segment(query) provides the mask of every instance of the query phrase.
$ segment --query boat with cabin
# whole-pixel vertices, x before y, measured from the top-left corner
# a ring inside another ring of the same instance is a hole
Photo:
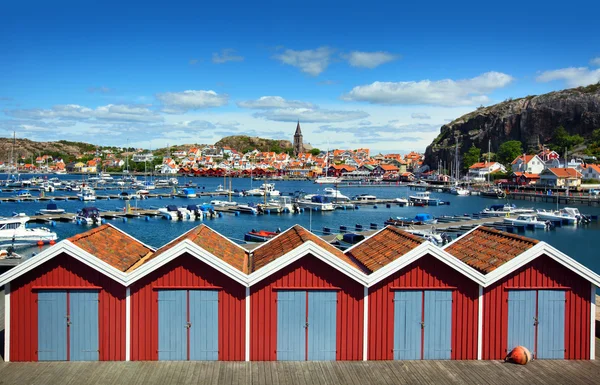
[[[507,204],[501,204],[491,205],[490,207],[486,208],[479,213],[481,214],[491,216],[503,216],[523,214],[531,214],[535,213],[535,209],[521,208],[517,208],[514,204],[510,204],[506,203]]]
[[[22,190],[18,190],[16,193],[15,198],[22,199],[32,198],[33,197],[29,190],[24,189]]]
[[[307,208],[311,210],[320,211],[331,211],[335,210],[334,204],[329,201],[329,199],[321,195],[312,195],[311,197],[307,196],[297,201],[298,207],[303,208]]]
[[[191,219],[190,212],[185,208],[174,205],[168,205],[158,209],[162,217],[168,220],[173,220],[177,221],[178,220],[182,221]]]
[[[197,196],[196,190],[193,188],[183,188],[183,189],[179,191],[176,195],[177,197],[184,198],[196,198]]]
[[[95,201],[96,199],[95,191],[88,187],[84,189],[84,190],[77,194],[77,197],[82,201]]]
[[[323,189],[324,193],[323,196],[327,197],[328,198],[333,202],[348,202],[352,200],[347,196],[343,194],[338,190],[334,188],[328,187],[327,187]]]
[[[254,229],[251,230],[244,235],[244,240],[247,242],[265,242],[273,238],[279,234],[281,232],[273,232],[264,230],[260,230],[258,231]]]
[[[74,220],[79,224],[96,225],[100,225],[102,221],[98,208],[94,207],[85,207],[79,210]]]
[[[59,208],[58,207],[56,203],[48,203],[45,209],[41,209],[37,212],[42,215],[55,214],[63,214],[65,213],[65,209]]]
[[[450,189],[450,193],[454,195],[461,196],[466,196],[470,195],[470,191],[469,190],[459,186],[455,186]]]
[[[384,222],[385,225],[404,226],[422,225],[437,224],[438,220],[429,213],[419,213],[412,219],[404,217],[391,218]]]
[[[547,221],[540,221],[535,214],[520,214],[515,218],[507,217],[503,219],[503,223],[511,225],[515,227],[525,227],[546,229],[551,226],[551,222]]]
[[[361,194],[353,197],[353,200],[360,202],[375,202],[377,199],[378,198],[374,195],[370,194]]]
[[[419,191],[421,192],[417,192],[413,195],[409,196],[409,200],[415,205],[426,205],[435,206],[440,205],[441,201],[437,198],[433,198],[430,196],[430,192],[426,191]]]
[[[23,213],[12,217],[0,217],[0,245],[5,245],[15,247],[33,245],[43,243],[54,243],[57,239],[57,234],[47,228],[43,227],[27,228],[26,224],[31,219]]]

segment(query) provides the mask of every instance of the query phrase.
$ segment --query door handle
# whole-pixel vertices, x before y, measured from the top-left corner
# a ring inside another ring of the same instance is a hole
[[[424,329],[425,323],[424,322],[420,322],[421,329]]]
[[[72,324],[70,320],[70,316],[67,315],[65,318],[66,318],[66,325],[69,326]]]
[[[539,324],[538,318],[536,317],[534,317],[534,321],[533,325],[536,326]]]
[[[185,327],[189,329],[189,327],[190,329],[192,325],[191,322],[187,322],[185,326]]]
[[[306,329],[309,327],[309,323],[307,321],[304,326],[305,330]]]

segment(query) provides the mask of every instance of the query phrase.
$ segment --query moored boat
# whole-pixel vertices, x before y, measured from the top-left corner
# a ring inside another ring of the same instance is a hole
[[[24,214],[21,214],[11,217],[0,218],[0,245],[21,246],[34,245],[40,243],[53,243],[57,238],[57,234],[44,227],[27,228],[26,225],[30,218]]]
[[[196,198],[197,196],[196,190],[193,188],[184,188],[176,194],[177,197],[186,198]]]
[[[166,207],[160,208],[158,210],[163,218],[170,220],[187,220],[191,219],[190,212],[185,208],[181,208],[174,205],[167,205]]]
[[[65,213],[65,210],[57,207],[57,204],[53,203],[49,203],[45,209],[41,209],[38,211],[40,215],[41,214],[61,214]]]
[[[77,214],[75,220],[78,224],[97,225],[101,224],[102,221],[99,210],[95,207],[83,207]]]
[[[535,214],[519,214],[516,218],[512,218],[508,217],[503,219],[503,223],[511,225],[517,227],[529,227],[546,229],[551,226],[550,222],[544,221],[539,221]]]
[[[244,240],[248,242],[265,242],[271,239],[279,234],[279,232],[273,232],[264,230],[260,230],[258,231],[254,229],[251,230],[244,235]]]

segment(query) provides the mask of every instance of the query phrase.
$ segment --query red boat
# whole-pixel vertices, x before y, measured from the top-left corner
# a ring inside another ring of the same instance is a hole
[[[244,237],[244,240],[248,242],[265,242],[279,234],[279,232],[274,232],[263,230],[257,231],[253,229],[253,230],[246,233]]]

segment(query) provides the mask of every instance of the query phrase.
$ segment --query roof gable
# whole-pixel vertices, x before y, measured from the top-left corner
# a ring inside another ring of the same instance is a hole
[[[419,246],[425,241],[423,239],[405,231],[400,230],[392,226],[388,226],[345,251],[345,255],[349,256],[358,261],[367,268],[369,273],[376,271],[393,261],[401,257],[410,251]]]
[[[66,239],[81,249],[123,272],[127,272],[133,266],[141,260],[153,253],[153,249],[109,224],[106,224]]]
[[[145,263],[161,255],[184,241],[188,240],[243,273],[248,273],[248,255],[246,251],[238,245],[231,241],[227,238],[203,224],[192,229],[178,238],[170,242],[159,249],[151,256],[144,261]]]
[[[453,242],[444,247],[444,250],[473,268],[485,274],[489,273],[536,245],[540,241],[482,226],[479,226],[463,235]]]
[[[254,272],[260,269],[279,258],[289,253],[303,244],[307,242],[312,242],[326,251],[330,254],[345,262],[350,266],[362,272],[368,271],[361,263],[346,255],[329,243],[299,225],[295,225],[252,251],[250,262],[250,272]]]

